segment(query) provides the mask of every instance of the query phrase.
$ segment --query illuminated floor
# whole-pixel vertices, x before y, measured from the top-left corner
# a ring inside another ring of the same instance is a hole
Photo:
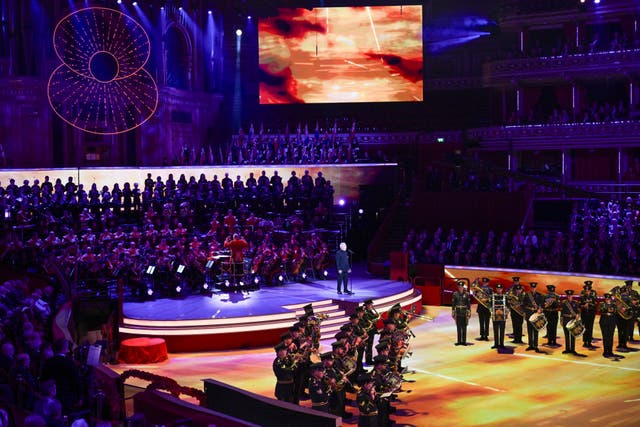
[[[561,354],[565,347],[545,348],[547,355],[525,352],[526,345],[516,346],[513,354],[498,354],[490,348],[492,342],[474,341],[478,335],[478,321],[474,314],[470,321],[468,340],[475,345],[464,347],[454,347],[455,327],[448,307],[429,307],[429,314],[436,317],[432,323],[417,318],[411,325],[416,337],[412,344],[412,357],[405,361],[415,373],[404,377],[414,382],[404,384],[405,393],[400,393],[401,401],[395,403],[399,410],[393,417],[399,426],[582,426],[587,425],[608,426],[637,426],[640,419],[640,352],[625,353],[626,358],[618,361],[602,358],[602,348],[591,351],[582,348],[578,339],[577,351],[589,356],[582,358]],[[274,378],[270,367],[275,353],[271,348],[209,353],[170,354],[169,362],[134,367],[174,378],[183,385],[201,387],[203,378],[213,378],[269,397],[273,396]],[[119,373],[132,367],[124,365],[114,367]],[[594,335],[600,337],[597,319]],[[330,347],[330,342],[323,342],[323,350]],[[345,424],[356,424],[358,419],[354,418]],[[352,412],[357,412],[356,408],[347,408]]]

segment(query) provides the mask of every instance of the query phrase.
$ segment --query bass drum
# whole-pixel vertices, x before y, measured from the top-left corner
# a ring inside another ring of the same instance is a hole
[[[537,331],[539,331],[546,326],[547,322],[546,316],[542,313],[534,313],[529,317],[529,321]]]
[[[570,321],[566,324],[567,331],[568,330],[574,337],[578,337],[582,335],[583,335],[584,331],[585,331],[585,327],[581,319],[574,319]]]

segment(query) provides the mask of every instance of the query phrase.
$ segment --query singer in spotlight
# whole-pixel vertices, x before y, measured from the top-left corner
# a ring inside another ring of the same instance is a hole
[[[349,255],[347,251],[347,244],[344,242],[340,242],[339,249],[336,253],[337,284],[337,293],[340,294],[345,293],[349,294],[351,293],[348,287],[348,274],[351,273],[351,267],[350,262]]]

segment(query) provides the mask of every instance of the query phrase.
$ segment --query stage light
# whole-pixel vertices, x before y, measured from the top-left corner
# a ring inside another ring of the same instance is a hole
[[[301,276],[303,278],[301,279],[306,279],[307,277],[306,273],[304,271]]]
[[[225,280],[224,284],[227,288],[228,286],[229,288],[230,284],[229,280]]]
[[[183,11],[183,7],[182,6],[177,9],[181,12]]]
[[[246,284],[242,281],[239,281],[239,286],[242,287]]]
[[[164,11],[164,6],[161,6],[160,9],[162,11]]]
[[[252,18],[251,15],[248,15],[247,18],[249,20],[253,19]]]
[[[258,279],[260,278],[256,277],[254,279],[254,284],[258,285],[260,280]]]
[[[242,36],[242,31],[241,29],[237,29],[236,32],[235,32],[238,37]]]
[[[208,15],[212,15],[212,11],[210,9],[208,12]]]
[[[122,0],[117,0],[117,4],[122,4]]]
[[[364,212],[364,211],[361,207],[359,210],[358,208],[358,212],[361,216]]]
[[[204,290],[208,290],[209,286],[208,283],[204,283],[202,286]]]
[[[131,4],[135,7],[137,6],[137,2],[135,1]]]
[[[178,293],[180,293],[182,290],[181,286],[179,284],[177,287],[176,285],[175,291]]]
[[[584,4],[586,1],[587,0],[580,0],[580,3]]]
[[[154,292],[152,288],[147,288],[147,294],[148,296],[152,296]]]
[[[324,277],[328,277],[328,273],[329,274],[327,270],[324,270],[323,273]]]
[[[346,202],[342,197],[340,200],[339,198],[338,205],[341,206],[345,206]]]
[[[281,283],[284,279],[283,275],[279,275],[278,278],[278,279]]]
[[[600,0],[594,0],[594,4],[600,4]]]

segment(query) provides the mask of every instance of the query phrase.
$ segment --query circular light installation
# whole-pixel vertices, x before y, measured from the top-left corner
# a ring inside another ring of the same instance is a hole
[[[53,110],[66,122],[79,129],[95,134],[118,134],[134,129],[148,120],[156,110],[158,101],[158,89],[152,76],[143,68],[149,59],[150,43],[149,37],[140,24],[120,11],[99,7],[91,7],[76,11],[60,20],[53,33],[54,49],[62,64],[51,74],[48,85],[48,97]]]

